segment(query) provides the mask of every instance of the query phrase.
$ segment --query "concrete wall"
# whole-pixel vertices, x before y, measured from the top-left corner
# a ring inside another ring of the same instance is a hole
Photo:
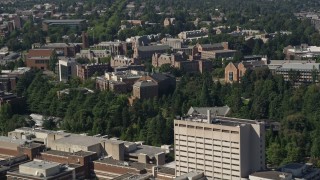
[[[105,149],[107,153],[107,155],[111,155],[114,159],[119,160],[124,160],[124,155],[125,147],[123,143],[114,143],[106,142],[105,145]]]
[[[19,173],[31,175],[36,176],[40,176],[42,173],[44,177],[51,176],[52,176],[59,173],[60,171],[60,167],[58,166],[46,169],[38,168],[29,167],[24,165],[20,165],[19,168]]]

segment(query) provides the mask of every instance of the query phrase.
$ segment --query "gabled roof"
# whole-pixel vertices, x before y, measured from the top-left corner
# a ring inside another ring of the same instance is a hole
[[[215,114],[217,116],[225,116],[230,112],[230,108],[226,105],[227,106],[217,107],[218,106],[214,107],[192,107],[189,109],[187,114],[190,115],[197,115],[195,114],[200,115],[198,114],[203,115],[207,115],[207,111],[210,110],[212,114]]]

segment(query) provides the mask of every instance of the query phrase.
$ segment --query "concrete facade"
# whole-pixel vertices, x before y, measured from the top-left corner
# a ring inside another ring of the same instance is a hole
[[[175,146],[176,176],[182,175],[192,171],[202,171],[208,178],[217,179],[231,179],[238,180],[242,178],[247,178],[251,173],[265,169],[265,133],[264,124],[253,120],[237,119],[233,118],[214,117],[206,115],[208,116],[191,116],[183,120],[174,120],[174,131],[175,137],[174,142]]]

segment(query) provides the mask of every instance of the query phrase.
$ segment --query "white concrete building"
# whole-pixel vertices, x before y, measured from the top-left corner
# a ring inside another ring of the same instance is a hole
[[[203,172],[210,179],[215,179],[237,180],[248,177],[251,173],[265,169],[265,130],[264,123],[253,120],[240,119],[214,116],[209,110],[207,115],[193,115],[174,121],[174,136],[176,168],[176,176],[180,176],[192,171]]]

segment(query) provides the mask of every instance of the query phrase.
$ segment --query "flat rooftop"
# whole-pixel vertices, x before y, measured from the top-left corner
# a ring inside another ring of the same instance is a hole
[[[98,137],[88,136],[73,134],[72,135],[56,140],[55,139],[55,143],[66,144],[72,144],[82,146],[90,146],[95,145],[99,143],[104,142],[116,144],[120,144],[123,143],[122,141],[112,140],[104,138]]]
[[[238,126],[248,124],[256,124],[260,122],[261,121],[254,120],[244,119],[228,117],[215,116],[215,118],[211,113],[210,124],[222,125],[229,126]],[[183,121],[187,121],[203,123],[209,123],[208,120],[207,115],[203,115],[199,114],[201,115],[191,115],[180,118],[182,119],[178,119],[176,120]]]
[[[14,143],[18,145],[22,145],[25,144],[26,140],[16,139],[10,137],[4,136],[0,136],[0,142],[7,142]]]
[[[151,146],[143,145],[137,145],[137,149],[133,150],[134,151],[129,152],[129,154],[136,155],[141,154],[145,154],[149,156],[149,157],[153,157],[155,155],[159,153],[163,153],[167,152],[165,150],[160,148],[160,147]]]
[[[94,161],[95,164],[95,162],[98,163],[107,164],[120,167],[134,168],[134,169],[138,170],[151,169],[152,167],[152,165],[143,163],[135,162],[129,162],[116,160],[109,158],[104,158],[106,159],[102,159]]]
[[[27,167],[35,169],[42,169],[44,170],[56,167],[60,165],[61,164],[53,162],[41,161],[33,161],[19,165],[22,166]]]
[[[18,132],[32,133],[36,132],[50,134],[59,134],[70,135],[70,133],[67,133],[59,131],[55,131],[43,129],[33,128],[26,127],[22,127],[14,130]]]
[[[115,180],[144,180],[151,177],[153,176],[150,174],[137,174],[139,175],[135,174],[127,173],[125,174],[124,174],[115,178],[112,179]]]
[[[202,173],[198,172],[195,172],[193,171],[188,173],[175,178],[173,179],[178,180],[185,180],[189,179],[198,180],[205,180],[206,178]]]
[[[291,174],[283,172],[275,171],[263,171],[261,172],[256,172],[250,175],[251,176],[253,176],[265,179],[281,180],[285,179],[282,177],[287,177],[291,175]]]
[[[97,153],[93,152],[85,151],[79,151],[71,153],[72,152],[68,152],[53,150],[49,150],[51,151],[46,151],[41,154],[47,154],[59,156],[75,156],[84,157],[89,156]]]
[[[286,63],[284,64],[278,68],[281,69],[285,69],[300,70],[315,70],[313,69],[319,70],[320,68],[320,63]]]

